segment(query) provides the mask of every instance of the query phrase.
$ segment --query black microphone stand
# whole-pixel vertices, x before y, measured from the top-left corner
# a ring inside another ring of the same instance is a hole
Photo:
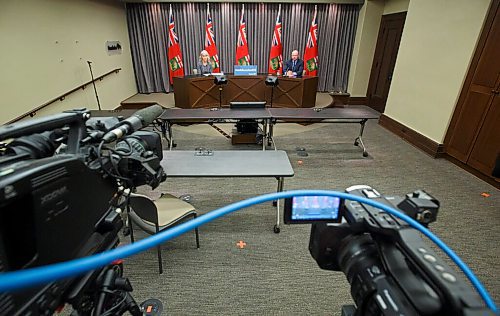
[[[222,85],[219,85],[219,111],[222,107],[222,89],[223,91]]]
[[[95,93],[95,94],[97,101],[98,106],[98,110],[102,110],[101,109],[100,103],[98,95],[96,88],[95,82],[92,71],[91,64],[92,63],[91,61],[87,61],[90,70],[92,82]]]
[[[275,86],[273,85],[271,89],[271,93],[270,106],[272,109],[273,105],[273,96],[274,88]]]

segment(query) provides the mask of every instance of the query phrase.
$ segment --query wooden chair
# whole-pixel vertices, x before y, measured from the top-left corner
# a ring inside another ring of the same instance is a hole
[[[170,194],[162,194],[160,198],[154,201],[147,196],[133,193],[130,197],[130,208],[127,213],[130,231],[131,242],[134,242],[132,222],[146,232],[152,235],[174,226],[177,224],[190,217],[197,218],[197,211],[192,205]],[[159,265],[159,274],[163,273],[161,253],[161,248],[158,244],[157,249]],[[196,245],[199,249],[199,235],[198,228],[195,228]]]

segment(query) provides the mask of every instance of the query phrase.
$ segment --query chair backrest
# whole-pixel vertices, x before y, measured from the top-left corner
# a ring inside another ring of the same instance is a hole
[[[149,222],[153,223],[157,225],[159,221],[158,218],[158,213],[157,208],[153,201],[148,197],[143,195],[135,194],[131,194],[130,199],[130,206],[137,215],[142,219]]]

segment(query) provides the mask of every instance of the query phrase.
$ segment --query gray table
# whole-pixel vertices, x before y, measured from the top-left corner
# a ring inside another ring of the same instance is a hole
[[[309,122],[314,123],[318,122],[325,123],[360,123],[360,131],[354,142],[356,146],[361,145],[363,152],[363,156],[367,157],[368,153],[362,139],[365,123],[370,119],[379,119],[380,113],[364,105],[350,105],[344,108],[298,108],[294,109],[288,108],[272,108],[268,109],[272,118],[269,127],[269,133],[265,134],[268,136],[268,145],[272,140],[273,132],[273,128],[276,123],[300,123]]]
[[[256,120],[262,124],[264,135],[267,135],[267,127],[271,117],[270,113],[265,108],[259,109],[241,109],[215,108],[209,109],[204,108],[200,109],[166,109],[159,118],[164,122],[163,132],[165,137],[168,133],[169,145],[169,149],[172,149],[173,139],[172,125],[177,123],[192,124],[208,124],[234,122],[245,119],[252,119]],[[265,142],[263,142],[263,150],[265,150]]]
[[[161,164],[165,171],[168,177],[216,177],[220,178],[227,177],[269,177],[276,178],[278,182],[277,192],[283,191],[284,182],[284,178],[294,176],[294,171],[291,165],[288,157],[285,151],[210,151],[203,150],[201,151],[163,151],[163,157]],[[280,201],[278,200],[276,206],[276,223],[274,227],[274,233],[280,233]]]
[[[263,141],[263,149],[272,142],[274,125],[278,123],[302,123],[306,122],[313,123],[319,122],[324,123],[356,123],[360,124],[360,131],[353,144],[361,147],[363,151],[363,156],[367,158],[368,154],[362,138],[365,125],[369,119],[379,119],[380,113],[364,105],[351,105],[341,108],[277,108],[255,109],[230,109],[226,108],[218,109],[168,109],[158,118],[164,122],[163,126],[164,136],[169,135],[169,147],[171,150],[173,144],[172,125],[176,123],[196,124],[203,123],[207,123],[211,124],[220,121],[235,121],[243,119],[253,119],[260,120],[263,126],[264,135],[268,142]]]
[[[133,114],[138,111],[134,109],[121,109],[117,110],[90,110],[90,113],[91,117],[120,117],[127,118],[133,115]]]

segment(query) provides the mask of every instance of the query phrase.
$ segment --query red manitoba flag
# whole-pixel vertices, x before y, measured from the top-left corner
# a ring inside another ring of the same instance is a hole
[[[244,17],[244,3],[242,6],[242,11],[240,21],[238,36],[237,48],[236,53],[236,64],[239,65],[249,65],[250,63],[250,59],[247,40],[246,31],[246,25]]]
[[[281,40],[282,26],[281,18],[280,14],[281,6],[280,4],[273,35],[272,43],[271,47],[269,61],[268,69],[268,73],[272,74],[276,74],[277,72],[281,72],[283,58],[282,55],[282,44]]]
[[[314,16],[309,30],[307,42],[304,54],[304,67],[307,72],[307,74],[313,76],[317,76],[318,62],[318,50],[317,41],[318,35],[317,12],[317,6],[315,6]]]
[[[168,50],[169,77],[170,84],[174,83],[173,82],[173,77],[178,76],[184,76],[184,71],[181,53],[179,39],[175,32],[175,28],[173,14],[171,5],[170,4],[169,23],[169,28],[168,35],[169,39]]]
[[[218,57],[217,48],[215,42],[212,19],[209,12],[209,5],[207,2],[207,19],[205,31],[205,50],[208,52],[212,66],[212,72],[219,73],[220,71],[219,59]]]

